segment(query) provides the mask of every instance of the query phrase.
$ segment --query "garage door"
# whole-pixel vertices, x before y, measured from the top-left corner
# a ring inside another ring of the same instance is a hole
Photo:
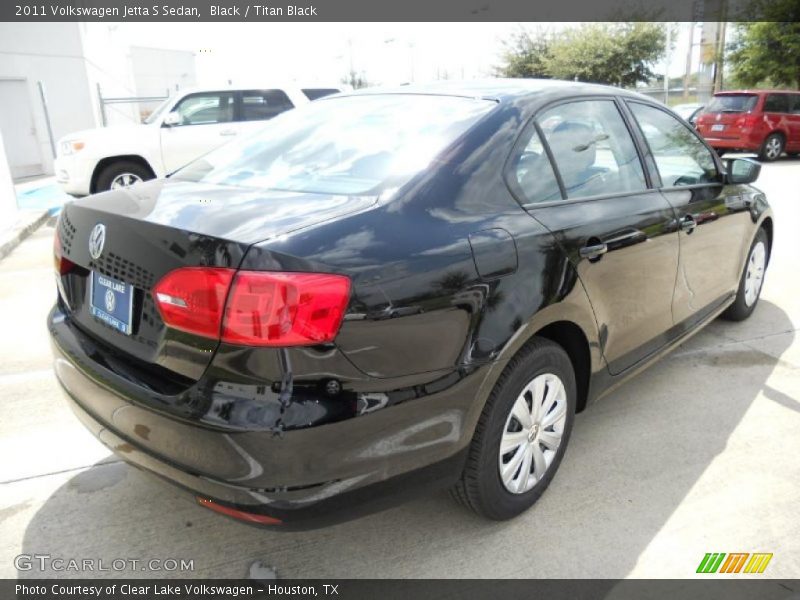
[[[33,117],[31,96],[29,95],[27,82],[23,80],[0,80],[0,128],[12,176],[15,179],[43,174],[44,171]]]

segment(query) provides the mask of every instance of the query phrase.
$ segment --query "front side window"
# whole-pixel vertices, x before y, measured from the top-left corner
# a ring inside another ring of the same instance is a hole
[[[419,172],[496,105],[494,101],[461,97],[402,94],[372,94],[320,100],[286,112],[269,121],[255,135],[227,145],[197,160],[175,174],[172,178],[225,185],[315,193],[344,194],[362,194],[376,192],[380,186],[391,187],[400,185]]]
[[[559,105],[546,111],[537,117],[537,122],[542,130],[560,175],[568,198],[575,198],[640,191],[647,188],[642,166],[634,143],[614,100],[585,100]]]
[[[670,114],[657,108],[637,103],[629,103],[630,107],[650,148],[664,187],[670,187],[718,182],[718,175],[716,165],[711,152],[700,140],[694,132]]]
[[[271,90],[254,90],[242,92],[241,120],[245,121],[258,120],[267,120],[272,118],[283,112],[293,108],[293,104],[284,91],[277,89]]]
[[[214,92],[193,94],[181,100],[174,110],[180,117],[180,125],[196,125],[233,122],[234,108],[234,95],[229,92]]]

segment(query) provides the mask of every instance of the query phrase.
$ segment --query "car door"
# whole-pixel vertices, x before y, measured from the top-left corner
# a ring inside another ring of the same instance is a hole
[[[161,125],[161,153],[166,172],[170,173],[229,141],[237,134],[234,123],[235,93],[230,91],[192,93],[186,96],[177,103],[171,112],[179,115],[179,122],[174,125]]]
[[[666,110],[653,105],[630,101],[628,105],[643,135],[649,154],[646,161],[654,163],[661,192],[677,213],[679,229],[680,257],[672,309],[676,326],[688,327],[720,306],[737,288],[741,272],[743,258],[749,244],[748,233],[752,226],[747,206],[748,198],[743,198],[738,187],[724,184],[724,178],[711,150],[703,143],[696,133]]]
[[[539,113],[517,145],[517,155],[511,162],[508,180],[530,214],[548,229],[574,265],[592,304],[600,333],[602,349],[611,373],[616,374],[630,367],[665,344],[672,324],[671,305],[678,260],[678,245],[674,212],[664,197],[649,186],[643,165],[618,101],[611,96],[567,101],[548,108]]]
[[[264,122],[295,107],[288,96],[282,89],[263,89],[259,90],[246,90],[239,93],[236,129],[241,134],[247,134],[254,132],[263,127]]]
[[[795,153],[800,152],[800,94],[789,94],[790,111],[786,118],[788,123],[788,133],[786,145],[786,150],[791,153]]]

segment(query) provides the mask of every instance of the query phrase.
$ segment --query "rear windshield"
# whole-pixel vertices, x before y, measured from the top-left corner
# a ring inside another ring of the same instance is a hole
[[[257,134],[225,146],[197,160],[175,174],[173,178],[215,184],[316,193],[349,194],[366,194],[386,185],[396,186],[410,179],[496,105],[493,101],[459,97],[398,94],[342,97],[322,100],[282,114],[267,123]]]
[[[718,95],[713,97],[706,109],[707,112],[747,112],[753,109],[757,103],[758,95],[742,94],[735,95],[729,94],[727,95]]]

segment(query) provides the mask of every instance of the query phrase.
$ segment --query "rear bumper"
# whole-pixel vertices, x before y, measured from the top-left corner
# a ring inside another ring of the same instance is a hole
[[[460,474],[481,404],[475,400],[488,371],[497,365],[486,365],[431,389],[416,385],[420,393],[405,402],[332,423],[280,432],[232,430],[165,413],[140,403],[130,391],[131,382],[92,359],[91,341],[72,325],[57,306],[47,319],[52,339],[55,372],[76,415],[101,442],[129,463],[156,474],[204,498],[245,511],[275,517],[291,528],[314,527],[391,506],[422,490],[445,487],[454,483]],[[210,391],[213,386],[201,380],[195,387]]]
[[[717,136],[712,133],[704,134],[703,135],[708,144],[714,148],[719,149],[749,151],[755,152],[759,150],[763,141],[763,136],[759,134],[754,133],[726,136]]]

